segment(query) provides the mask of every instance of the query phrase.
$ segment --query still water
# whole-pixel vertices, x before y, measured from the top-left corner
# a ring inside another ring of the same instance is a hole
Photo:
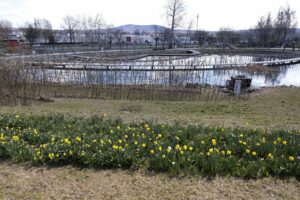
[[[242,65],[259,61],[265,61],[285,59],[280,57],[268,56],[261,57],[255,56],[235,55],[231,56],[227,55],[202,55],[197,57],[171,57],[167,56],[155,57],[147,57],[137,60],[126,62],[115,63],[111,69],[117,68],[120,70],[106,70],[106,65],[96,63],[92,66],[93,70],[69,70],[61,68],[59,69],[50,69],[42,72],[40,71],[33,75],[35,79],[46,80],[50,82],[59,83],[88,84],[111,85],[111,84],[126,85],[160,84],[161,85],[186,85],[187,83],[217,85],[222,86],[226,86],[226,80],[229,80],[231,76],[244,75],[252,79],[252,86],[256,87],[271,86],[280,86],[284,85],[289,86],[300,86],[300,64],[273,67],[258,69],[251,67],[235,70],[226,69],[227,64]],[[180,69],[192,68],[196,66],[202,70],[157,71],[160,69],[170,69],[174,66]],[[210,70],[216,66],[226,66],[222,69],[218,69]],[[72,65],[73,68],[83,68],[82,64],[77,65]],[[126,70],[130,66],[131,69],[139,69],[139,71],[131,70]],[[150,69],[154,69],[152,72]]]
[[[300,64],[287,66],[273,67],[271,71],[266,72],[262,71],[258,72],[254,70],[253,71],[235,70],[212,70],[190,71],[80,71],[58,70],[48,70],[46,74],[42,76],[46,77],[48,81],[58,83],[93,84],[98,84],[103,85],[114,84],[127,85],[131,84],[138,85],[146,84],[177,85],[184,85],[188,83],[199,84],[204,84],[224,86],[231,76],[244,75],[252,79],[252,86],[256,87],[271,86],[280,86],[284,85],[289,86],[300,86]]]

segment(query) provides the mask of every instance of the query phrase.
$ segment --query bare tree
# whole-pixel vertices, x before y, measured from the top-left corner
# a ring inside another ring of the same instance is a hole
[[[297,25],[296,16],[296,12],[289,7],[291,6],[287,6],[286,8],[281,7],[278,12],[277,15],[277,17],[274,23],[275,29],[276,30],[275,32],[277,43],[277,44],[281,45],[285,45],[285,44],[289,38],[290,40],[292,36],[295,32],[295,29]]]
[[[224,47],[229,46],[229,45],[234,43],[234,39],[235,35],[234,30],[228,27],[221,27],[219,31],[217,33],[217,38],[220,45]]]
[[[113,47],[112,46],[114,36],[112,27],[114,26],[110,25],[106,25],[105,29],[104,30],[104,39],[108,44],[109,48]]]
[[[256,26],[256,35],[257,41],[259,46],[265,46],[263,47],[271,46],[273,42],[273,36],[274,28],[271,14],[269,12],[268,15],[266,17],[262,16],[259,20]]]
[[[190,44],[191,38],[192,38],[191,35],[191,30],[193,26],[193,20],[190,20],[190,21],[187,28],[186,27],[186,32],[184,44],[186,48],[188,48]]]
[[[161,40],[163,44],[163,48],[165,48],[165,45],[168,44],[170,48],[170,43],[172,46],[173,41],[173,37],[171,29],[167,28],[166,28],[163,33],[163,38],[162,36]]]
[[[44,43],[50,42],[49,43],[52,41],[53,42],[54,35],[53,34],[52,25],[50,21],[44,18],[45,19],[36,19],[36,20],[39,25],[40,30],[41,28],[41,34],[44,40]]]
[[[152,26],[153,32],[152,36],[155,42],[155,46],[157,46],[159,42],[161,37],[162,37],[162,33],[163,34],[158,25],[154,25]]]
[[[92,37],[91,41],[100,43],[102,40],[103,30],[106,25],[106,24],[101,14],[100,15],[99,13],[94,16],[89,16],[87,19],[87,28],[90,33],[91,37]]]
[[[4,40],[8,39],[9,35],[12,31],[12,23],[10,21],[6,20],[0,20],[0,40]]]
[[[175,43],[175,35],[174,31],[176,27],[177,28],[181,26],[184,19],[185,13],[185,6],[183,0],[168,0],[168,3],[166,7],[166,14],[168,22],[170,27],[171,33],[171,39],[169,44],[169,48],[172,48]]]
[[[195,31],[193,35],[193,39],[197,41],[199,45],[203,45],[207,40],[209,35],[209,33],[203,30],[198,30],[200,31]]]
[[[120,49],[122,48],[124,32],[121,30],[116,30],[114,33],[114,37],[116,38],[119,45]]]
[[[63,20],[62,28],[66,31],[66,33],[69,38],[69,42],[76,42],[76,35],[79,28],[79,22],[77,18],[76,20],[76,17],[68,15],[69,16],[64,17]]]
[[[34,19],[34,22],[32,23],[26,23],[24,27],[22,29],[24,33],[25,38],[28,40],[31,46],[36,42],[37,42],[37,41],[41,34],[41,30],[40,23],[38,19]]]
[[[242,47],[255,47],[256,43],[255,27],[254,29],[253,27],[247,30],[243,31],[240,32],[240,39],[242,42]]]

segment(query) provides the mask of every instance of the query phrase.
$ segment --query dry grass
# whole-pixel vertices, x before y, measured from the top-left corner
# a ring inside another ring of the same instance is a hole
[[[244,126],[266,128],[286,128],[291,129],[293,128],[300,129],[300,88],[264,88],[257,92],[253,93],[248,101],[216,102],[189,102],[175,101],[171,102],[167,101],[139,101],[117,100],[85,99],[72,99],[60,98],[51,103],[37,103],[30,107],[1,107],[0,113],[14,113],[37,114],[46,114],[52,112],[57,112],[74,115],[81,115],[86,116],[90,115],[106,113],[115,118],[120,117],[127,122],[144,120],[155,120],[153,121],[172,123],[177,120],[183,124],[195,123],[208,125],[231,126]]]
[[[48,168],[44,167],[26,167],[9,163],[2,163],[0,174],[0,198],[3,199],[299,199],[300,195],[300,182],[294,179],[281,180],[273,178],[268,178],[256,180],[244,180],[226,177],[217,177],[210,180],[197,177],[175,178],[171,178],[163,174],[145,174],[145,172],[136,172],[120,170],[109,170],[79,169],[71,167]]]
[[[39,167],[37,168],[2,162],[0,166],[0,199],[300,199],[300,182],[294,179],[281,180],[273,178],[268,178],[256,180],[245,180],[227,177],[217,177],[211,180],[198,177],[170,178],[165,174],[149,173],[138,171],[82,169],[75,168],[71,166],[55,168]],[[160,122],[171,122],[178,121],[183,124],[198,123],[209,125],[242,126],[270,128],[270,127],[283,128],[300,128],[300,88],[266,88],[251,95],[250,101],[241,102],[169,102],[159,101],[128,101],[85,99],[55,99],[55,102],[47,103],[37,103],[31,107],[1,107],[0,113],[47,114],[51,112],[57,112],[75,115],[90,115],[107,113],[113,117],[120,117],[127,122],[146,119]]]

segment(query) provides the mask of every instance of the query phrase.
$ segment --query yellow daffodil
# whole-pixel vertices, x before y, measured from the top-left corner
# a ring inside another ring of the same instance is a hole
[[[232,151],[231,150],[227,150],[226,154],[229,155],[233,154],[232,153]]]
[[[49,153],[48,156],[50,159],[51,161],[54,157],[54,153]]]
[[[172,147],[168,146],[167,148],[167,152],[170,153],[172,149]]]
[[[291,161],[294,161],[295,159],[295,157],[291,156],[290,155],[288,159]]]
[[[287,145],[287,141],[284,140],[282,143],[284,144],[282,145]]]
[[[268,156],[268,158],[272,159],[273,157],[272,153],[269,153]]]
[[[64,140],[63,140],[65,144],[69,144],[67,145],[71,144],[71,142],[68,138],[64,138]]]
[[[14,143],[15,142],[19,141],[19,136],[15,136],[14,134],[13,139]]]
[[[216,145],[217,144],[217,140],[216,139],[212,139],[211,141],[212,145]]]
[[[81,142],[81,138],[78,136],[75,138],[76,142]]]
[[[252,153],[253,156],[256,156],[257,154],[254,150]]]

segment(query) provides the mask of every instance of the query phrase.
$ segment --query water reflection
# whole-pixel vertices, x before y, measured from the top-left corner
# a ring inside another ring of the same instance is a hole
[[[101,71],[86,71],[52,70],[48,70],[42,75],[36,75],[36,77],[42,77],[51,82],[60,83],[92,84],[108,85],[113,84],[124,85],[133,84],[137,85],[148,84],[175,85],[184,85],[188,83],[216,85],[224,86],[231,76],[243,75],[252,78],[252,85],[256,87],[289,85],[300,86],[300,65],[295,65],[274,67],[269,71],[260,71],[252,70],[254,71],[242,70],[213,70],[191,71]]]
[[[231,76],[244,75],[252,79],[252,85],[256,87],[288,85],[300,86],[300,65],[295,65],[275,67],[257,67],[253,66],[245,68],[233,69],[229,70],[227,67],[231,65],[241,66],[251,62],[262,61],[267,61],[279,59],[286,59],[291,57],[280,57],[272,55],[263,55],[204,55],[192,57],[160,56],[149,56],[141,59],[114,63],[110,65],[110,70],[106,70],[109,64],[99,63],[95,63],[91,66],[92,70],[77,70],[77,68],[83,68],[85,64],[78,63],[69,66],[76,70],[68,70],[64,68],[43,70],[33,70],[31,76],[36,80],[45,80],[54,83],[88,84],[111,85],[126,85],[130,84],[135,85],[151,84],[170,85],[186,85],[187,83],[217,85],[224,86]],[[185,70],[177,71],[157,71],[160,69],[172,69],[173,67],[177,69],[192,69],[189,71]],[[212,70],[214,66],[218,66],[218,69]],[[195,67],[202,70],[193,70]],[[141,71],[133,71],[138,68]],[[113,70],[115,66],[118,70]],[[134,70],[128,70],[129,68]]]

